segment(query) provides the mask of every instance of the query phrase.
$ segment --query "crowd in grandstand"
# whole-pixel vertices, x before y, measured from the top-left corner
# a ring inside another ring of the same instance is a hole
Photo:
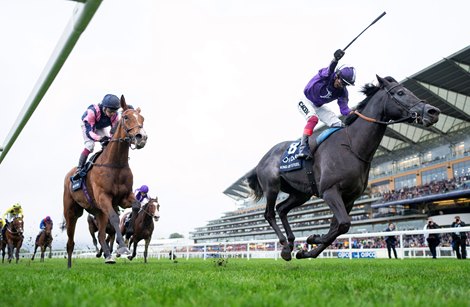
[[[425,184],[412,187],[404,187],[398,190],[393,190],[382,193],[378,193],[374,194],[374,197],[382,197],[382,200],[379,202],[385,202],[409,199],[435,194],[441,194],[456,190],[470,189],[470,178],[465,176],[454,179],[444,180],[438,181],[434,181]]]

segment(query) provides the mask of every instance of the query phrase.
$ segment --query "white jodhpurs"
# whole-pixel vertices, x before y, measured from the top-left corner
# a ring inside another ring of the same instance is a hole
[[[91,153],[94,151],[95,141],[89,138],[86,134],[86,129],[84,124],[81,125],[82,129],[82,134],[84,141],[84,147],[88,149],[90,152]],[[110,126],[106,128],[102,129],[98,129],[94,132],[98,135],[102,137],[106,136],[110,136],[109,135]]]
[[[306,120],[315,115],[319,118],[319,120],[329,127],[341,127],[342,123],[338,116],[327,108],[324,105],[320,107],[316,107],[309,99],[304,96],[297,104],[298,109],[300,113],[304,116]]]

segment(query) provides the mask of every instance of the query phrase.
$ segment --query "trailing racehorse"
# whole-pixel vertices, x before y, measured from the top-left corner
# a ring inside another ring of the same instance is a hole
[[[44,258],[46,249],[49,248],[49,253],[48,257],[51,258],[52,256],[52,249],[51,245],[53,240],[52,234],[52,230],[53,224],[51,220],[45,222],[45,227],[38,235],[36,239],[35,244],[34,252],[32,256],[31,260],[34,260],[37,249],[39,246],[41,249],[41,262],[44,262]]]
[[[147,263],[148,247],[151,240],[154,229],[154,221],[157,222],[160,216],[159,211],[160,206],[158,202],[158,198],[150,198],[147,204],[145,204],[139,212],[135,220],[135,227],[134,232],[129,241],[129,247],[133,246],[133,250],[132,255],[127,256],[130,261],[136,256],[137,245],[140,240],[145,240],[144,258],[144,262]],[[125,234],[126,230],[125,227],[125,221],[127,217],[126,213],[121,219],[121,233]]]
[[[7,226],[3,226],[8,228],[6,228],[5,235],[2,239],[2,263],[4,262],[5,254],[5,247],[7,247],[8,255],[8,261],[10,264],[13,257],[13,251],[15,251],[16,264],[19,260],[19,254],[24,238],[23,234],[24,226],[23,217],[17,217],[12,220]]]
[[[68,268],[72,266],[72,254],[74,247],[74,239],[75,229],[78,218],[82,216],[84,209],[95,216],[98,221],[98,239],[103,250],[106,263],[115,263],[105,239],[106,233],[106,226],[109,221],[117,233],[116,241],[119,246],[118,251],[121,255],[130,253],[119,230],[119,219],[118,215],[119,207],[126,208],[132,208],[136,213],[140,208],[140,204],[136,199],[132,190],[133,182],[133,175],[128,163],[129,155],[129,149],[141,149],[146,145],[147,135],[143,127],[144,119],[140,113],[140,108],[135,109],[128,107],[123,95],[120,100],[122,111],[121,118],[109,143],[94,163],[84,179],[80,189],[73,191],[70,177],[77,171],[75,167],[68,172],[64,180],[64,215],[68,238],[67,244]]]
[[[351,222],[349,215],[355,201],[363,192],[367,186],[370,164],[388,125],[401,122],[412,123],[427,127],[438,121],[440,110],[420,100],[410,91],[390,77],[381,78],[377,75],[378,85],[367,84],[361,91],[367,96],[358,106],[355,112],[346,118],[346,127],[336,132],[317,147],[314,140],[318,133],[314,134],[309,141],[310,149],[313,154],[313,175],[308,175],[304,169],[287,172],[280,172],[280,163],[282,155],[294,142],[284,142],[276,145],[264,156],[256,167],[245,176],[254,194],[255,200],[259,201],[264,195],[266,199],[266,208],[264,216],[277,235],[283,247],[281,255],[284,260],[290,261],[295,237],[286,216],[290,210],[303,204],[314,195],[323,198],[333,212],[333,216],[328,233],[322,236],[312,235],[308,237],[307,242],[318,246],[310,251],[298,251],[296,258],[315,258],[340,235],[348,232]],[[276,223],[274,207],[280,191],[288,193],[289,197],[275,206],[287,235],[287,239]]]
[[[96,218],[93,215],[89,214],[87,218],[88,225],[90,234],[91,235],[96,252],[96,257],[99,258],[101,257],[103,253],[103,249],[102,248],[98,248],[98,243],[95,234],[98,230],[98,226]],[[108,222],[106,228],[106,242],[108,245],[110,249],[110,253],[114,252],[113,251],[114,241],[115,240],[116,232],[112,225],[111,225],[109,221]]]

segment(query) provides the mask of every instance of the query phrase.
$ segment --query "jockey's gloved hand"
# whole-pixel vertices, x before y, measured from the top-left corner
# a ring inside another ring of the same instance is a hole
[[[345,52],[343,50],[339,49],[335,51],[334,56],[335,60],[338,61],[344,56]]]
[[[110,139],[108,136],[103,136],[100,140],[101,145],[104,146],[105,146],[109,143]]]
[[[346,116],[351,113],[351,109],[347,106],[344,106],[340,107],[340,113],[344,116]]]

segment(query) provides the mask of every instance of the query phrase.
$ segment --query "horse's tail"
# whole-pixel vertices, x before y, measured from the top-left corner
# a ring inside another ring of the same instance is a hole
[[[256,168],[254,168],[248,173],[247,173],[245,177],[248,183],[248,185],[252,191],[252,195],[251,195],[254,199],[255,202],[258,202],[263,196],[263,190],[260,184],[259,185],[258,177],[256,172]]]

